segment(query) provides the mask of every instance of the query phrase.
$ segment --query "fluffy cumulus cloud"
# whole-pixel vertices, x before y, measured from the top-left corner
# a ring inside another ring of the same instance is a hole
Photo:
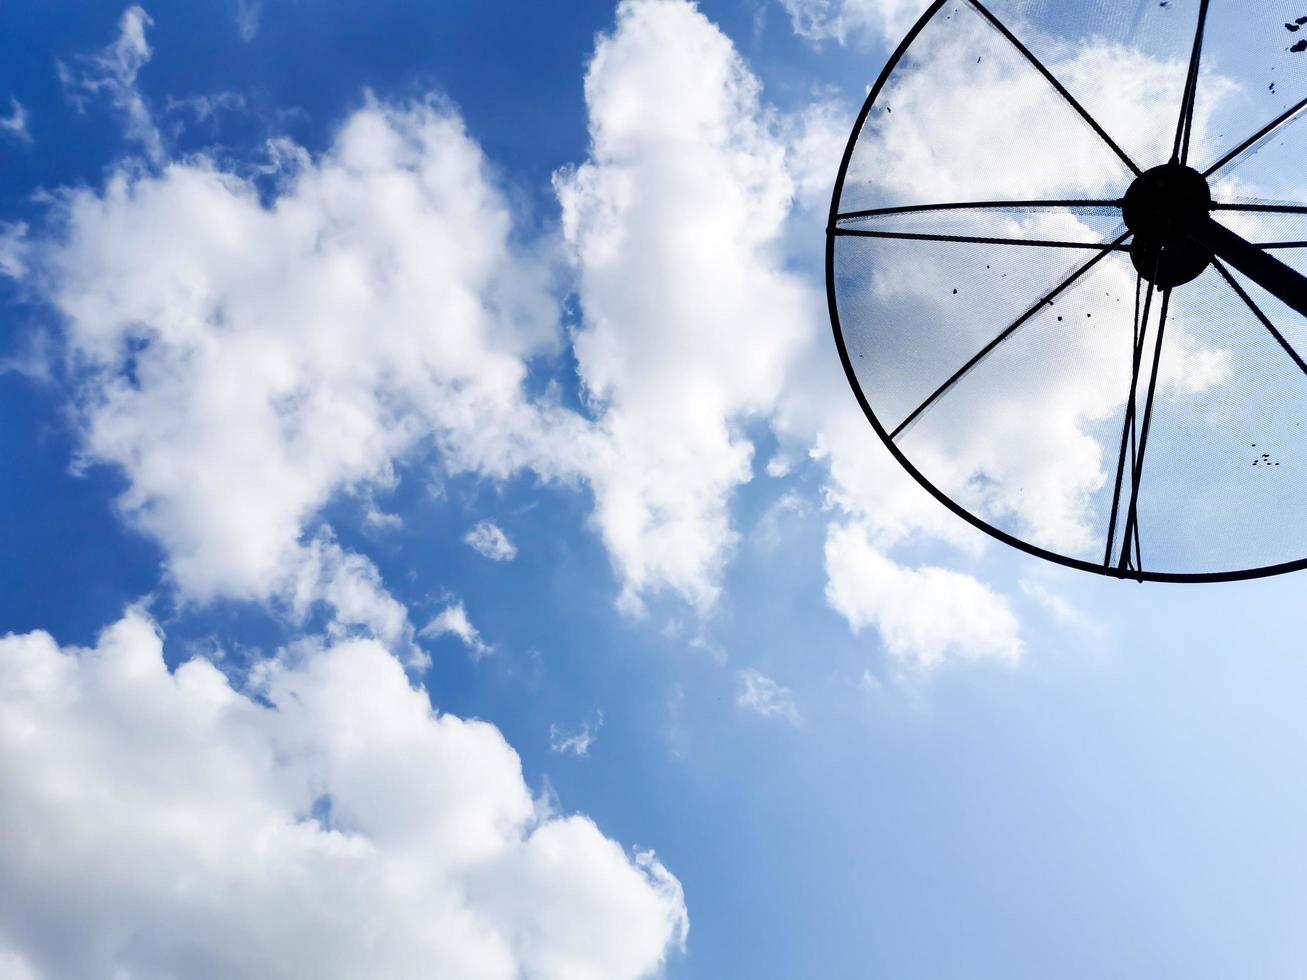
[[[420,442],[443,444],[449,467],[467,466],[501,476],[524,461],[516,451],[542,417],[527,410],[519,395],[528,355],[553,343],[555,315],[545,271],[509,248],[509,211],[487,177],[484,160],[455,114],[437,104],[384,105],[372,102],[349,117],[325,157],[281,173],[282,187],[269,205],[260,200],[259,187],[202,159],[168,165],[156,173],[117,172],[102,192],[75,190],[62,203],[62,229],[43,257],[52,300],[63,315],[80,387],[86,459],[120,465],[130,482],[120,504],[127,518],[165,545],[170,575],[185,596],[269,599],[313,575],[331,579],[304,538],[311,518],[333,495],[353,488],[392,485],[396,464]],[[548,429],[556,440],[579,418],[561,415]]]
[[[1022,650],[1017,621],[1008,607],[990,588],[970,576],[938,567],[902,568],[885,557],[869,540],[865,528],[855,524],[830,526],[826,543],[827,597],[832,607],[846,617],[855,631],[870,626],[879,630],[890,654],[907,664],[924,668],[934,667],[948,656],[1016,662]]]
[[[437,103],[396,105],[372,101],[351,115],[320,159],[280,142],[263,183],[200,158],[114,172],[103,191],[71,191],[62,203],[62,226],[44,252],[44,281],[64,319],[82,385],[86,459],[120,465],[130,483],[120,503],[127,518],[165,545],[171,577],[186,597],[277,598],[292,577],[305,581],[305,541],[317,511],[337,493],[389,487],[404,458],[435,445],[446,469],[502,478],[526,467],[545,477],[589,482],[595,495],[595,518],[622,584],[621,607],[638,612],[645,596],[665,590],[707,610],[736,537],[729,520],[730,492],[750,476],[751,446],[738,429],[749,416],[768,412],[783,381],[785,362],[805,328],[809,287],[783,271],[777,249],[792,194],[781,142],[766,124],[757,85],[725,37],[690,5],[674,0],[645,0],[621,6],[615,31],[600,41],[585,84],[593,139],[591,160],[557,177],[566,243],[575,263],[583,323],[573,339],[591,418],[524,398],[522,384],[530,358],[556,351],[561,339],[550,268],[514,246],[510,214],[456,113]],[[117,44],[89,61],[102,75],[82,87],[108,86],[132,119],[148,110],[134,83],[148,50],[145,13],[132,8]],[[468,543],[506,557],[505,546],[487,526]]]
[[[781,121],[761,100],[759,85],[721,31],[683,0],[632,0],[619,6],[615,30],[600,39],[585,80],[592,141],[589,159],[555,179],[583,322],[572,336],[588,416],[524,396],[528,361],[557,351],[561,338],[549,267],[515,242],[510,212],[456,113],[436,101],[398,105],[372,100],[349,116],[320,158],[278,142],[261,177],[233,172],[201,157],[114,172],[104,188],[65,194],[60,225],[38,250],[41,279],[64,319],[78,378],[86,460],[116,464],[128,477],[122,513],[164,546],[171,578],[184,597],[201,602],[219,596],[278,602],[299,613],[326,599],[344,624],[361,623],[391,639],[409,629],[366,559],[345,554],[314,516],[334,496],[388,488],[403,462],[435,447],[445,468],[502,479],[527,467],[540,476],[590,484],[596,502],[593,520],[613,559],[624,609],[638,613],[649,595],[666,591],[708,611],[738,536],[729,516],[732,494],[752,473],[752,446],[742,428],[751,419],[808,415],[796,452],[815,444],[837,470],[851,465],[835,433],[853,407],[838,381],[794,366],[828,357],[820,292],[811,279],[788,270],[784,248],[797,214],[823,194],[817,162],[836,129],[832,110],[801,123]],[[114,46],[88,61],[130,118],[149,109],[135,88],[149,18],[133,7]],[[467,542],[492,557],[507,557],[512,544],[485,524]],[[866,428],[848,439],[850,461],[865,456]]]
[[[580,375],[611,447],[607,467],[593,473],[597,500],[595,520],[626,584],[625,600],[633,607],[644,592],[671,588],[705,609],[719,593],[721,570],[736,541],[727,510],[732,491],[751,476],[752,446],[739,430],[745,418],[770,411],[784,382],[786,365],[810,321],[810,286],[785,270],[778,248],[793,192],[781,142],[768,126],[757,83],[725,36],[694,7],[678,0],[629,0],[618,7],[616,30],[600,40],[585,81],[592,144],[589,161],[556,178],[565,234],[575,265],[583,323],[573,339]]]
[[[332,612],[321,637],[306,636],[235,684],[204,658],[168,672],[155,626],[138,611],[107,631],[93,650],[63,649],[42,632],[0,639],[0,879],[0,966],[17,976],[408,976],[608,978],[648,976],[684,940],[687,918],[678,882],[649,852],[628,855],[583,816],[555,817],[529,795],[516,756],[492,726],[432,712],[426,691],[410,687],[401,658],[420,659],[408,615],[367,557],[344,549],[317,515],[331,499],[354,494],[369,516],[408,458],[435,449],[445,470],[503,478],[528,465],[544,477],[586,477],[578,461],[600,458],[585,418],[522,394],[529,359],[558,348],[558,317],[548,264],[515,248],[509,210],[456,112],[436,100],[391,104],[368,98],[318,158],[284,141],[271,145],[268,164],[236,172],[202,156],[172,161],[135,81],[150,55],[147,14],[129,8],[113,46],[62,71],[70,97],[108,96],[145,155],[111,170],[102,188],[63,191],[40,234],[5,228],[0,269],[44,294],[61,318],[82,440],[81,465],[112,464],[126,476],[122,516],[163,545],[168,582],[187,603],[226,598],[263,602],[302,622],[324,602]],[[490,650],[457,603],[424,632],[455,634],[478,654]],[[488,547],[512,548],[501,533]]]
[[[730,522],[730,496],[751,474],[752,447],[739,428],[748,417],[767,417],[799,454],[807,450],[829,461],[833,477],[829,500],[900,530],[882,542],[886,548],[910,535],[937,531],[974,547],[975,539],[868,446],[870,436],[829,352],[823,299],[815,279],[792,269],[787,252],[789,238],[802,236],[830,192],[828,167],[844,141],[835,106],[824,103],[797,117],[783,118],[762,101],[759,85],[726,38],[691,5],[675,0],[637,0],[620,5],[616,30],[601,40],[586,80],[592,144],[589,162],[557,178],[566,235],[575,264],[583,323],[574,340],[580,375],[599,413],[615,469],[596,475],[597,523],[626,582],[628,600],[663,585],[710,605],[737,536]],[[863,499],[838,474],[866,470],[869,457],[876,472]],[[919,590],[915,609],[928,609],[934,577],[907,577]],[[1009,614],[1003,597],[986,590],[1000,614]]]
[[[156,627],[143,613],[132,610],[90,649],[63,648],[43,632],[0,638],[0,926],[0,961],[13,977],[167,976],[557,978],[561,980],[636,978],[652,972],[685,936],[687,919],[679,885],[650,853],[625,854],[585,817],[550,815],[528,793],[516,755],[492,726],[432,712],[426,692],[411,687],[399,663],[375,640],[307,641],[256,667],[238,688],[207,659],[192,659],[169,673]]]

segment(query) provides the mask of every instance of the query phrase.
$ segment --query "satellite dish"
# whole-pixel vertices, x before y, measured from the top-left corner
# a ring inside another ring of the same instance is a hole
[[[830,314],[843,367],[868,420],[900,465],[954,513],[1008,544],[1058,563],[1111,576],[1162,581],[1212,581],[1259,577],[1307,567],[1307,123],[1307,7],[1274,0],[1105,0],[1091,5],[1044,0],[935,0],[898,45],[865,101],[841,160],[827,229],[826,266]]]

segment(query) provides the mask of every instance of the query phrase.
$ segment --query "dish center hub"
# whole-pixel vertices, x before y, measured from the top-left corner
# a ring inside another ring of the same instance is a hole
[[[1168,289],[1192,281],[1210,264],[1212,256],[1207,249],[1189,237],[1189,231],[1197,222],[1205,220],[1213,204],[1207,180],[1196,170],[1178,163],[1169,163],[1147,170],[1133,181],[1122,201],[1122,212],[1125,224],[1134,235],[1131,246],[1132,261],[1139,274],[1160,288]]]

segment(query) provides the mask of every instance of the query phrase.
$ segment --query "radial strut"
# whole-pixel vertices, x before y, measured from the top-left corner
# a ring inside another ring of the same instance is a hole
[[[1067,241],[925,233],[890,231],[837,227],[830,230],[831,234],[840,237],[854,237],[922,241],[947,243],[1008,245],[1017,246],[1095,250],[1102,252],[1116,251],[1125,248],[1115,243],[1073,242]]]
[[[1045,78],[1074,111],[1078,113],[1103,141],[1137,177],[1142,171],[1134,162],[1044,65],[980,0],[969,0],[970,4],[1018,50]]]
[[[1132,481],[1131,494],[1124,537],[1118,569],[1124,572],[1128,566],[1131,537],[1137,535],[1138,513],[1138,502],[1150,429],[1171,290],[1165,288],[1162,293],[1162,301],[1142,425],[1140,430],[1137,451],[1132,469]],[[1140,573],[1142,568],[1135,568]]]

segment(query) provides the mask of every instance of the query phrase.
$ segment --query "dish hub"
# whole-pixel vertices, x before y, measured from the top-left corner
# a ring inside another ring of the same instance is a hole
[[[1212,199],[1207,181],[1199,171],[1173,161],[1147,170],[1133,181],[1122,202],[1123,221],[1134,234],[1130,249],[1133,264],[1140,275],[1160,288],[1167,289],[1189,282],[1198,277],[1211,262],[1212,253],[1189,235],[1191,229],[1208,220]]]

